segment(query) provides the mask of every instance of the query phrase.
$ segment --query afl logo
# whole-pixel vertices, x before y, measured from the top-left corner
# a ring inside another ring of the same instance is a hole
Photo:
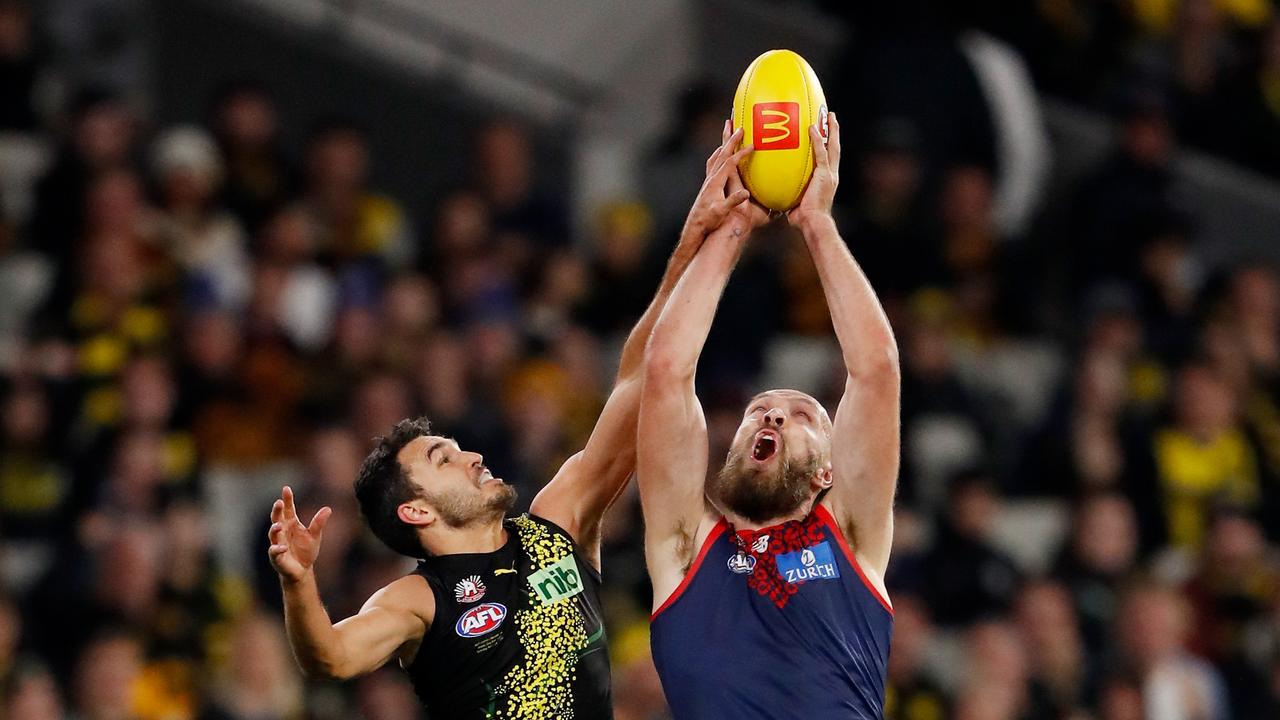
[[[499,628],[508,613],[504,605],[496,603],[484,603],[469,610],[460,616],[455,627],[455,631],[459,636],[469,638],[481,637]]]
[[[756,558],[750,554],[737,553],[729,557],[727,564],[729,570],[737,574],[747,574],[752,572],[756,564]]]

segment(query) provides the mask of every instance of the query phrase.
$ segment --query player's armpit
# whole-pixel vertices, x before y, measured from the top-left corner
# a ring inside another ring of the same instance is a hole
[[[335,679],[348,679],[374,671],[395,657],[406,645],[415,644],[424,637],[434,613],[434,596],[426,580],[419,575],[410,575],[399,579],[372,595],[357,614],[334,625],[338,647],[333,661],[308,673]]]

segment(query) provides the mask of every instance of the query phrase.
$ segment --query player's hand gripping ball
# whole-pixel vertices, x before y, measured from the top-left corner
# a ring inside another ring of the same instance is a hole
[[[754,145],[754,151],[741,166],[741,178],[757,202],[773,211],[788,211],[798,203],[812,175],[814,164],[809,128],[817,122],[824,144],[828,136],[825,97],[815,72],[803,58],[791,50],[771,50],[757,57],[747,68],[736,91],[732,116],[733,129],[744,129],[742,145]]]

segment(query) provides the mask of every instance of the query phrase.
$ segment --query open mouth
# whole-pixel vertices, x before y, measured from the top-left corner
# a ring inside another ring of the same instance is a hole
[[[778,438],[776,434],[771,431],[763,431],[757,435],[753,445],[751,457],[758,462],[764,462],[770,459],[777,452],[778,444]]]

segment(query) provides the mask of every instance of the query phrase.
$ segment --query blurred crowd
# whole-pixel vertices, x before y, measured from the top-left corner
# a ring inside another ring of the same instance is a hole
[[[120,89],[84,81],[51,113],[39,90],[47,67],[26,1],[0,0],[0,169],[31,138],[55,148],[20,202],[0,197],[0,718],[14,720],[422,718],[410,687],[393,668],[344,685],[302,682],[283,634],[279,588],[265,555],[269,502],[290,482],[305,516],[332,505],[317,574],[330,615],[344,618],[408,566],[364,531],[350,485],[372,438],[421,413],[519,489],[524,507],[567,455],[581,447],[609,390],[620,341],[652,295],[706,155],[716,145],[726,101],[704,87],[681,98],[678,124],[640,168],[648,193],[600,208],[587,232],[573,236],[564,187],[546,187],[533,160],[530,127],[502,117],[478,128],[466,153],[474,169],[419,218],[379,191],[367,133],[353,118],[315,117],[299,147],[285,146],[272,89],[250,80],[229,81],[191,124],[155,128]],[[1113,154],[1070,189],[1052,195],[1020,232],[996,221],[997,166],[972,146],[942,154],[926,119],[867,101],[851,111],[837,221],[890,313],[902,352],[904,461],[889,587],[896,611],[887,703],[894,720],[1280,718],[1280,273],[1264,258],[1208,267],[1194,211],[1174,197],[1172,163],[1184,139],[1266,166],[1277,161],[1275,87],[1280,38],[1267,2],[1060,0],[1004,20],[1040,86],[1089,104],[1120,93]],[[747,397],[764,386],[800,386],[834,409],[843,383],[821,288],[804,248],[781,223],[758,232],[728,288],[699,372],[714,456],[724,455]],[[619,719],[656,720],[667,715],[647,647],[648,596],[634,488],[610,512],[603,565]],[[850,73],[823,77],[833,104],[874,92]],[[1167,76],[1120,87],[1111,73],[1132,62]],[[1218,105],[1218,92],[1257,99],[1250,116]]]

